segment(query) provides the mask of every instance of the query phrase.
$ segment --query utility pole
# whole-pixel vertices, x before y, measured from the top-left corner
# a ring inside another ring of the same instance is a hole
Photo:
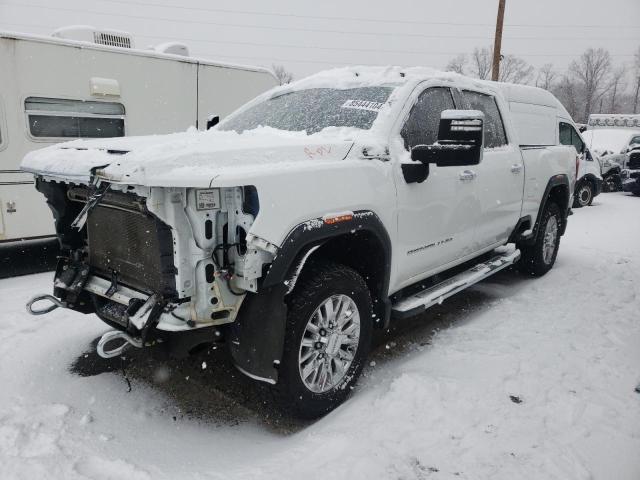
[[[501,55],[501,43],[502,39],[503,25],[505,5],[506,0],[499,0],[498,12],[497,17],[493,52],[492,73],[492,81],[499,81],[499,74]]]

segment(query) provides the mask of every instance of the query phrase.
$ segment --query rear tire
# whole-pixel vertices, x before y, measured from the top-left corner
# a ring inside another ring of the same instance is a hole
[[[603,179],[603,192],[607,193],[621,191],[622,189],[622,180],[619,173],[616,172],[605,175]]]
[[[557,204],[552,202],[547,204],[540,220],[534,243],[531,245],[517,245],[521,252],[521,258],[518,265],[520,270],[532,276],[541,276],[547,273],[554,265],[557,255],[560,243],[560,232],[564,221],[565,221],[560,209]]]
[[[592,183],[588,180],[580,183],[576,190],[574,194],[573,208],[579,208],[591,205],[593,198],[593,193],[594,189]]]
[[[274,394],[283,412],[302,418],[317,418],[334,409],[346,399],[361,372],[370,349],[373,325],[371,296],[364,279],[354,270],[343,265],[332,263],[317,263],[307,267],[289,298],[284,350]]]

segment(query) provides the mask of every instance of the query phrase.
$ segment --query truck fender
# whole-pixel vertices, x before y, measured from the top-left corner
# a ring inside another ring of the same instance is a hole
[[[283,352],[287,313],[286,298],[309,256],[324,245],[329,244],[332,240],[359,232],[365,232],[377,239],[381,247],[381,257],[370,258],[372,262],[379,262],[382,275],[366,279],[371,289],[374,302],[374,316],[381,327],[389,324],[391,305],[388,295],[391,263],[391,244],[389,236],[380,219],[374,212],[364,211],[355,211],[351,217],[335,223],[326,222],[323,218],[312,219],[299,224],[290,231],[260,284],[257,293],[248,293],[234,322],[227,327],[226,337],[230,352],[236,367],[251,378],[273,384],[277,383],[279,365]]]
[[[560,209],[565,215],[561,226],[560,227],[560,235],[564,235],[572,199],[569,194],[570,188],[570,184],[569,177],[565,174],[558,174],[553,176],[552,176],[548,182],[541,200],[540,206],[532,229],[532,233],[524,238],[520,238],[518,242],[529,245],[534,243],[542,216],[543,213],[549,200],[552,196],[553,191],[559,187],[565,187],[567,193],[566,198],[563,197],[559,205]],[[519,226],[523,219],[521,219],[518,224]]]
[[[336,259],[340,263],[345,263],[361,273],[365,279],[370,289],[374,303],[374,313],[376,317],[376,325],[382,327],[389,324],[391,304],[388,295],[390,278],[392,249],[390,237],[380,218],[373,212],[369,210],[360,210],[345,216],[344,220],[334,223],[326,221],[322,218],[317,218],[301,223],[291,230],[283,242],[282,246],[271,265],[262,285],[268,287],[281,283],[295,282],[299,267],[304,264],[310,251],[320,246],[319,254],[339,238],[348,239],[350,235],[355,235],[354,241],[358,239],[358,234],[365,234],[375,243],[377,256],[365,259],[369,265],[375,265],[375,274],[364,273],[355,265],[351,265],[347,259]]]

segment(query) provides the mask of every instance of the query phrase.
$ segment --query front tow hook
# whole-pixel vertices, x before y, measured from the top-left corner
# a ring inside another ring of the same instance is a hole
[[[126,333],[118,330],[112,330],[102,335],[97,345],[96,349],[99,356],[106,359],[112,358],[121,355],[125,348],[129,345],[131,345],[137,348],[142,348],[143,342],[139,339],[132,337]],[[109,350],[105,349],[108,343],[116,340],[120,340],[123,342],[118,346]]]
[[[26,309],[29,314],[34,315],[42,315],[50,312],[60,307],[63,308],[67,308],[67,304],[64,302],[49,294],[42,294],[34,297],[26,304]],[[34,309],[34,304],[40,301],[44,301],[45,300],[51,302],[50,306],[39,309]]]

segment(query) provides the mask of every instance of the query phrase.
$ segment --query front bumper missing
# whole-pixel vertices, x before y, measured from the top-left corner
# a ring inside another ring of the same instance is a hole
[[[164,344],[168,354],[178,357],[186,356],[193,348],[204,343],[212,343],[223,339],[220,330],[211,323],[196,323],[190,320],[190,302],[180,304],[168,302],[158,295],[148,295],[119,284],[114,292],[109,292],[112,286],[110,281],[95,275],[89,275],[85,280],[84,285],[68,285],[58,277],[55,282],[56,290],[71,291],[72,286],[74,293],[85,293],[93,295],[97,313],[104,321],[107,316],[108,323],[117,328],[104,334],[98,342],[97,352],[101,357],[106,359],[121,355],[128,346],[140,348],[157,344]],[[43,315],[59,308],[75,309],[74,305],[51,295],[45,294],[33,297],[26,305],[27,312],[33,315]],[[49,302],[49,306],[43,306],[41,302]],[[113,347],[114,342],[120,342],[119,346]]]

